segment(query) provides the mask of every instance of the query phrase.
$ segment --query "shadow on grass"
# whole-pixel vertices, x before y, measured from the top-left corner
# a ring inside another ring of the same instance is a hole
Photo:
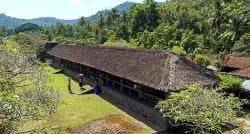
[[[64,71],[63,70],[59,70],[59,71],[52,73],[55,74],[64,74]]]
[[[89,90],[85,92],[78,94],[76,95],[85,95],[94,94],[94,90],[92,89],[93,90]]]

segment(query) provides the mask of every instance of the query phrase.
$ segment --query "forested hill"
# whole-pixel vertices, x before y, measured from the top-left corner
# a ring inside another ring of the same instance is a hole
[[[129,10],[134,4],[135,6],[135,3],[131,2],[127,2],[129,1],[125,2],[115,7],[114,7],[117,11],[121,13],[121,12]],[[103,11],[99,11],[95,14],[89,17],[86,17],[86,20],[91,20],[89,21],[97,20],[101,14],[104,15],[108,13],[109,12],[111,11],[109,10],[101,10]]]
[[[8,16],[4,14],[0,14],[0,24],[10,27],[14,27],[18,26],[22,24],[29,23],[33,23],[42,26],[46,25],[49,26],[57,23],[70,24],[74,24],[78,22],[78,19],[71,20],[67,20],[59,19],[51,17],[46,17],[31,19],[21,19]],[[122,12],[127,10],[131,8],[135,3],[131,2],[125,2],[121,4],[115,7],[114,7],[117,11]],[[89,17],[87,17],[84,19],[92,21],[97,20],[101,13],[102,14],[104,15],[110,11],[111,10],[102,10],[104,11],[99,11],[95,14]]]
[[[31,19],[21,19],[8,16],[4,14],[0,14],[0,24],[10,27],[14,27],[18,26],[22,24],[29,23],[33,23],[41,26],[48,25],[52,25],[57,23],[72,24],[76,23],[78,21],[76,20],[64,20],[51,17],[46,17]]]

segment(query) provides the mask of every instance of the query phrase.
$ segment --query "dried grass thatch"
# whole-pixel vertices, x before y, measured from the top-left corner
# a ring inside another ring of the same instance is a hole
[[[239,69],[241,69],[245,68],[250,67],[250,57],[246,57],[234,56],[228,56],[225,58],[224,65],[222,66],[227,67]]]
[[[167,51],[157,50],[136,49],[122,48],[106,47],[94,46],[72,45],[58,45],[48,52],[48,54],[67,60],[94,68],[132,81],[143,85],[151,87],[155,89],[167,92],[172,91],[177,91],[185,88],[191,84],[200,84],[205,86],[217,84],[217,77],[210,71],[187,60],[172,53]]]

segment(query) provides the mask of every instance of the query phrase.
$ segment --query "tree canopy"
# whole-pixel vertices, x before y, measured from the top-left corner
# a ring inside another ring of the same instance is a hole
[[[23,24],[19,26],[18,26],[14,29],[15,33],[26,32],[36,32],[42,30],[42,28],[38,25],[31,23],[25,23],[27,24]]]
[[[221,52],[228,54],[249,55],[248,48],[249,37],[248,39],[250,20],[249,16],[250,10],[249,1],[245,0],[235,1],[237,0],[215,0],[211,1],[201,0],[194,0],[191,2],[188,0],[171,0],[167,2],[158,3],[153,0],[146,0],[142,3],[135,4],[131,9],[119,12],[115,9],[110,10],[108,13],[99,15],[99,19],[96,21],[88,21],[83,18],[80,18],[79,23],[74,25],[67,25],[59,23],[52,26],[44,27],[43,32],[49,40],[59,38],[64,41],[75,42],[83,44],[103,44],[114,39],[120,39],[125,40],[133,46],[157,49],[166,49],[171,50],[175,46],[184,48],[186,54],[191,53],[199,54],[206,52],[217,54]],[[245,48],[248,50],[243,50]]]
[[[59,102],[60,95],[58,91],[50,87],[48,82],[49,82],[44,65],[40,64],[37,58],[38,51],[37,50],[37,46],[33,45],[40,41],[38,37],[34,40],[30,39],[29,44],[19,44],[15,38],[20,38],[22,37],[9,37],[4,39],[0,45],[0,76],[1,74],[0,83],[0,133],[5,134],[14,133],[19,126],[26,122],[30,120],[38,120],[42,118],[47,114],[54,112]],[[33,36],[17,35],[18,36],[23,36],[22,39],[26,40]],[[32,45],[34,47],[27,47]]]

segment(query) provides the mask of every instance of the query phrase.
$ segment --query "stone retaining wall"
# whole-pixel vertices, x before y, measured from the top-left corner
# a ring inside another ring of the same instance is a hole
[[[101,97],[119,108],[125,112],[138,120],[143,122],[152,128],[158,131],[162,131],[167,130],[169,125],[167,120],[163,118],[161,113],[150,106],[148,106],[130,97],[113,90],[113,89],[102,87],[102,93],[100,94],[100,98]]]

